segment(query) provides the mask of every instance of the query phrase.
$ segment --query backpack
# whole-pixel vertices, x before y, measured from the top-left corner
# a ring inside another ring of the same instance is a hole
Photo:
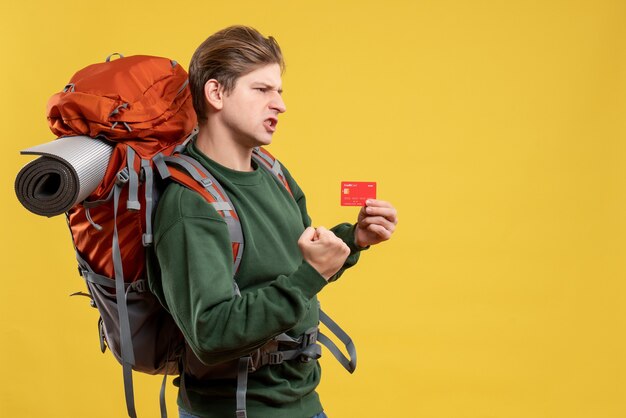
[[[86,141],[103,140],[114,146],[102,180],[89,197],[67,211],[67,220],[71,233],[81,276],[85,279],[89,293],[74,293],[88,296],[100,314],[98,329],[102,352],[107,346],[123,367],[125,394],[129,416],[136,417],[133,392],[132,370],[153,374],[177,374],[183,337],[173,320],[147,288],[145,273],[145,248],[152,243],[151,223],[156,199],[155,172],[166,172],[164,158],[172,154],[194,130],[196,124],[186,71],[177,63],[166,58],[147,56],[123,56],[119,58],[91,65],[77,72],[62,91],[52,96],[47,105],[47,116],[50,130],[59,137],[83,135]]]
[[[135,418],[132,371],[164,375],[161,397],[161,415],[165,418],[164,389],[167,375],[180,373],[183,378],[185,343],[183,336],[171,317],[149,290],[146,277],[145,250],[152,242],[152,219],[158,198],[160,180],[174,181],[201,194],[226,219],[231,238],[235,273],[243,255],[244,245],[240,222],[235,209],[218,182],[199,162],[182,153],[187,142],[197,131],[186,72],[174,61],[162,57],[140,56],[117,56],[121,58],[91,65],[77,72],[61,92],[53,95],[48,104],[48,122],[53,133],[61,138],[83,136],[85,141],[103,140],[113,147],[102,181],[85,200],[71,207],[66,214],[74,245],[80,273],[87,285],[88,293],[78,292],[74,294],[90,297],[92,305],[99,310],[98,330],[101,350],[108,348],[123,367],[125,395],[128,415]],[[351,373],[356,366],[356,354],[352,340],[321,310],[320,319],[344,343],[351,358],[347,359],[333,342],[315,329],[297,339],[282,334],[262,348],[239,360],[237,375],[237,417],[245,416],[245,398],[247,374],[267,364],[277,364],[293,358],[318,358],[320,353],[318,342],[322,342]],[[259,166],[270,171],[290,191],[279,162],[265,150],[258,148],[252,153]],[[276,341],[292,344],[293,350],[278,352]],[[233,278],[233,296],[241,295]],[[184,379],[181,379],[181,393],[185,396]]]

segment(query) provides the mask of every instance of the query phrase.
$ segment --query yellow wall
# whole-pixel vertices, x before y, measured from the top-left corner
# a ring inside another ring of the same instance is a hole
[[[330,417],[518,418],[619,418],[626,416],[626,144],[626,3],[620,0],[570,1],[244,1],[103,1],[93,5],[83,0],[10,1],[0,4],[0,115],[5,156],[2,166],[2,289],[0,293],[0,353],[3,363],[0,385],[0,417],[124,417],[121,370],[111,356],[98,353],[96,315],[83,298],[69,298],[67,294],[82,289],[63,217],[48,219],[33,215],[20,206],[13,191],[14,175],[30,158],[18,155],[18,150],[53,139],[44,119],[47,98],[62,88],[76,70],[112,53],[164,55],[187,65],[194,48],[211,33],[229,24],[245,23],[279,39],[288,63],[283,85],[288,108],[270,149],[287,165],[307,193],[315,225],[330,226],[356,217],[356,209],[338,206],[340,180],[378,181],[379,197],[395,202],[401,220],[394,240],[364,254],[358,267],[320,295],[325,308],[352,334],[359,350],[359,368],[349,376],[326,354],[321,395]],[[139,416],[157,417],[159,377],[136,377]],[[169,386],[170,411],[174,411],[174,390]]]

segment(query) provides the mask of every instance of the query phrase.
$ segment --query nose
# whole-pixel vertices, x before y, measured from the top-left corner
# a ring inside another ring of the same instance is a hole
[[[279,113],[283,113],[287,110],[283,99],[280,93],[276,92],[270,103],[270,107],[271,109],[276,111]]]

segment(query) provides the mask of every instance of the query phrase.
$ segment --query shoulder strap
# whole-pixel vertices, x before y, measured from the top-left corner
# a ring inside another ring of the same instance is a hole
[[[253,148],[252,158],[262,167],[267,170],[274,175],[293,197],[293,194],[290,188],[282,170],[280,162],[275,158],[266,150],[260,147]]]
[[[167,166],[168,171],[167,176],[181,185],[197,192],[216,209],[219,214],[223,217],[227,224],[232,245],[233,255],[233,271],[237,273],[242,258],[244,246],[243,234],[240,221],[235,208],[225,191],[212,174],[193,158],[186,155],[178,154],[162,158]],[[234,280],[234,294],[240,295],[239,288]]]
[[[220,184],[208,170],[192,157],[176,152],[175,154],[165,157],[159,154],[153,159],[162,178],[170,178],[183,186],[195,191],[204,197],[206,201],[213,205],[220,215],[224,217],[229,229],[233,251],[234,273],[238,271],[243,253],[244,245],[243,233],[238,215],[234,206]],[[253,151],[252,157],[259,165],[273,174],[292,196],[294,196],[289,186],[280,164],[268,151],[257,146]],[[235,294],[240,295],[239,290],[235,282]]]

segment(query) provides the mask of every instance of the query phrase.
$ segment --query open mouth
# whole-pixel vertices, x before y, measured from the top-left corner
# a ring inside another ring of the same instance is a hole
[[[268,131],[274,132],[276,128],[278,121],[277,119],[273,118],[269,118],[264,121],[264,125]]]

